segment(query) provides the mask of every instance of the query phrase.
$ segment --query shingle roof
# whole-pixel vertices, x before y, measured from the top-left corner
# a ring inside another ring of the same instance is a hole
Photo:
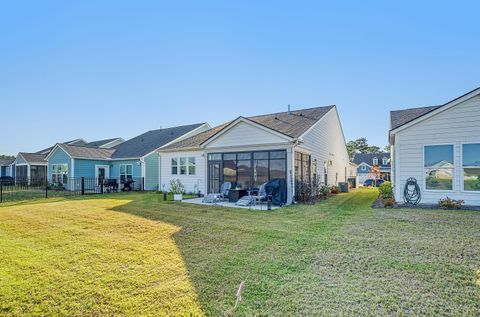
[[[167,150],[176,149],[186,149],[195,148],[217,133],[229,124],[230,122],[223,124],[215,127],[203,132],[175,143],[165,147],[163,149]]]
[[[87,144],[83,139],[73,139],[75,140],[65,141],[67,142],[62,142],[63,144],[76,145],[83,146]],[[36,152],[34,153],[41,154],[47,154],[55,147],[53,146],[47,148]]]
[[[248,119],[253,121],[266,127],[291,137],[295,138],[299,137],[304,133],[335,106],[331,105],[331,106],[318,107],[306,109],[297,110],[289,112],[283,112],[271,114],[248,117]]]
[[[9,165],[16,159],[0,159],[0,165]]]
[[[170,142],[203,125],[205,123],[199,123],[197,124],[187,125],[163,129],[153,130],[147,132],[122,143],[114,147],[116,150],[112,157],[113,159],[124,158],[138,158],[152,152]]]
[[[101,140],[93,141],[85,144],[85,146],[94,147],[99,147],[109,143],[115,141],[122,138],[118,137],[117,138],[113,138]]]
[[[362,163],[366,163],[370,165],[374,164],[373,163],[373,158],[378,158],[379,162],[380,163],[381,163],[383,158],[385,157],[389,159],[390,159],[390,153],[380,152],[382,153],[366,153],[368,154],[357,153],[354,155],[353,162],[358,165]]]
[[[80,146],[65,144],[58,144],[58,146],[71,156],[77,158],[100,159],[108,159],[111,157],[115,150],[111,149],[102,148],[94,147]]]
[[[34,163],[44,164],[46,163],[46,159],[45,161],[46,155],[44,154],[32,153],[20,152],[19,154],[26,160],[28,164],[36,164]]]
[[[278,132],[294,138],[299,137],[311,127],[335,106],[330,106],[318,107],[291,111],[289,112],[283,112],[249,117],[245,118],[256,123]],[[234,121],[230,121],[199,134],[181,141],[175,143],[164,148],[164,150],[187,149],[191,149],[199,147],[204,142],[219,132]]]
[[[391,125],[391,129],[393,130],[424,115],[441,107],[437,105],[438,106],[423,107],[400,110],[392,111],[390,113]]]

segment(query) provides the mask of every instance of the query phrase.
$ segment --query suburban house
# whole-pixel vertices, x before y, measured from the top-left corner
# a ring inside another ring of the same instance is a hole
[[[0,177],[11,176],[11,166],[14,160],[15,159],[0,159]]]
[[[11,171],[11,176],[15,178],[18,181],[24,181],[29,180],[29,182],[43,182],[47,174],[47,156],[54,147],[53,146],[33,153],[21,152],[17,154],[16,159],[12,162],[10,167]],[[121,138],[112,138],[114,139],[101,140],[88,143],[82,139],[77,139],[65,142],[66,145],[89,145],[97,147],[107,148],[111,146],[117,145],[125,141]]]
[[[392,151],[392,175],[396,200],[400,202],[404,199],[404,189],[408,178],[416,178],[421,191],[421,203],[437,203],[439,199],[447,197],[463,200],[470,205],[480,205],[480,87],[442,105],[401,110],[391,112],[391,128],[389,138]]]
[[[390,158],[390,153],[367,153],[369,154],[356,153],[353,158],[353,162],[357,167],[357,183],[360,185],[364,183],[368,179],[379,179],[390,180],[391,171]]]
[[[46,175],[47,163],[45,159],[46,155],[44,154],[21,152],[17,154],[16,158],[12,164],[12,168],[14,169],[13,175],[17,181],[22,182],[29,181],[36,182],[40,182],[44,181]]]
[[[168,190],[170,180],[179,179],[186,188],[187,192],[219,193],[224,183],[228,182],[235,188],[246,190],[257,188],[274,178],[286,181],[287,203],[294,201],[296,185],[310,182],[314,179],[323,184],[336,185],[340,182],[346,182],[350,172],[350,165],[344,137],[336,106],[327,106],[249,117],[241,117],[191,137],[164,147],[159,150],[161,160],[160,181],[162,189]]]
[[[54,183],[63,185],[68,189],[72,187],[70,181],[75,178],[103,179],[132,179],[137,183],[133,186],[143,186],[147,190],[157,190],[159,185],[159,165],[160,161],[158,150],[164,146],[210,129],[209,125],[204,123],[169,128],[152,130],[135,137],[131,139],[110,147],[98,146],[98,142],[79,145],[64,144],[60,143],[55,145],[46,158],[48,162],[48,178]]]

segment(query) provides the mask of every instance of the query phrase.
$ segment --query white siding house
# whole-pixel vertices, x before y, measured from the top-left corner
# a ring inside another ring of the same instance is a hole
[[[294,200],[296,180],[308,181],[315,175],[320,182],[336,185],[347,180],[350,166],[346,145],[336,107],[328,106],[246,118],[242,117],[180,142],[163,148],[159,151],[161,159],[161,184],[168,190],[171,179],[180,179],[185,186],[187,192],[216,193],[223,182],[230,182],[238,188],[251,190],[272,179],[283,179],[286,183],[287,204]],[[195,173],[190,175],[187,167],[180,170],[180,160],[188,165],[189,158],[195,160]],[[216,169],[221,171],[218,179],[214,176]],[[304,162],[301,167],[298,162]]]
[[[480,205],[480,88],[479,88],[441,106],[393,111],[391,115],[391,122],[390,140],[392,151],[392,172],[396,201],[403,202],[403,192],[407,179],[412,177],[416,179],[421,189],[421,203],[437,203],[439,199],[447,197],[464,200],[467,205]]]

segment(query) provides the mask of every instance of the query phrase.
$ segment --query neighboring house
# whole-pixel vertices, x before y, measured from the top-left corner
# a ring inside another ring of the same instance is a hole
[[[115,138],[108,139],[95,141],[84,144],[70,144],[73,145],[83,145],[89,147],[108,148],[113,148],[115,147],[126,141],[123,138],[119,137]]]
[[[14,160],[15,159],[0,159],[0,177],[8,176],[12,176],[11,171],[11,166]]]
[[[257,188],[272,179],[285,179],[287,186],[287,203],[291,203],[295,195],[296,184],[310,182],[315,177],[321,184],[336,185],[340,182],[345,182],[350,173],[349,160],[343,133],[336,106],[328,106],[250,117],[241,117],[194,136],[160,149],[161,162],[160,183],[162,188],[169,189],[169,182],[173,179],[180,179],[188,192],[218,193],[224,182],[230,182],[235,187],[246,189]]]
[[[47,163],[45,159],[46,155],[44,154],[33,153],[19,152],[11,166],[16,170],[13,171],[15,179],[20,182],[33,182],[37,183],[45,180],[47,165]]]
[[[159,166],[160,162],[158,151],[161,147],[194,135],[210,129],[209,125],[204,123],[169,128],[153,130],[113,146],[106,148],[105,144],[98,146],[101,142],[97,141],[83,145],[56,144],[47,157],[48,165],[48,177],[53,182],[62,184],[67,188],[71,187],[69,183],[71,179],[84,177],[91,179],[102,177],[107,178],[123,179],[130,178],[136,181],[136,186],[141,186],[140,181],[144,181],[144,189],[149,190],[156,190],[159,186]]]
[[[395,197],[397,201],[403,201],[403,193],[407,179],[412,177],[417,180],[421,190],[421,203],[437,203],[439,199],[447,197],[464,200],[467,205],[480,205],[480,87],[470,92],[440,106],[426,107],[401,110],[391,112],[391,127],[389,140],[393,150],[392,178],[393,178]]]
[[[357,184],[362,185],[365,180],[378,177],[385,180],[390,180],[391,171],[390,158],[390,153],[367,153],[369,154],[356,153],[353,158],[353,162],[357,167]]]
[[[87,142],[83,139],[74,139],[74,140],[63,142],[62,143],[70,145],[78,145],[82,146],[87,144]],[[34,153],[40,154],[44,154],[46,155],[52,150],[54,146],[52,146],[47,148],[36,152]]]

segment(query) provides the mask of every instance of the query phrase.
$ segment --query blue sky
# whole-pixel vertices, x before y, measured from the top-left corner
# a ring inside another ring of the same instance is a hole
[[[287,110],[288,103],[294,109],[333,104],[338,106],[347,141],[364,135],[373,144],[383,147],[387,142],[389,110],[444,103],[480,85],[480,51],[478,15],[480,3],[454,1],[377,1],[328,2],[232,1],[162,2],[156,1],[5,1],[0,4],[0,110],[2,133],[0,153],[15,154],[20,151],[35,151],[58,142],[81,137],[90,140],[121,136],[127,139],[150,129],[207,121],[214,125],[241,115],[246,116]]]

